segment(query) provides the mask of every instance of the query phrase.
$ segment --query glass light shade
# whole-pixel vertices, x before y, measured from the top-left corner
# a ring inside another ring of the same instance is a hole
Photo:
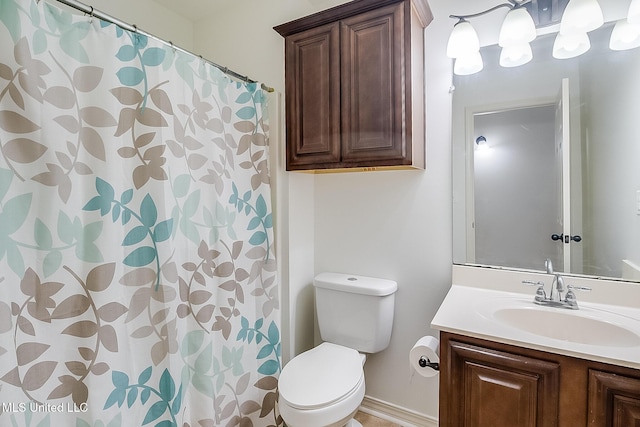
[[[504,47],[519,45],[533,41],[536,37],[536,31],[535,24],[531,16],[525,8],[518,8],[510,11],[506,16],[502,24],[499,36],[499,46]]]
[[[613,50],[623,50],[632,49],[640,46],[640,25],[631,24],[626,20],[622,20],[617,22],[612,32],[609,47]]]
[[[514,67],[526,64],[533,58],[532,50],[529,43],[524,43],[519,45],[504,47],[501,52],[500,57],[500,65],[503,67]]]
[[[640,0],[632,0],[632,1],[629,8],[628,15],[628,22],[631,24],[636,24],[640,25]]]
[[[567,35],[558,33],[554,42],[553,51],[553,57],[557,59],[567,59],[579,56],[586,52],[590,49],[590,41],[586,32],[577,34]]]
[[[473,53],[479,52],[480,45],[478,36],[472,25],[467,21],[462,20],[455,25],[449,38],[447,46],[447,56],[451,58],[458,58],[469,55]]]
[[[483,69],[483,61],[479,51],[460,57],[455,60],[454,71],[455,75],[468,75],[476,73]]]
[[[597,0],[570,0],[566,7],[561,20],[560,28],[560,32],[566,35],[585,33],[596,29],[604,24],[604,18],[602,10]]]

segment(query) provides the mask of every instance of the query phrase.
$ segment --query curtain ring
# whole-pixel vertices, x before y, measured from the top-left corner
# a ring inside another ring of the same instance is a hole
[[[176,49],[172,41],[167,42],[169,43],[170,47],[175,54],[176,50]]]
[[[91,9],[89,13],[90,18],[89,23],[91,24],[93,22],[94,14],[94,7],[92,6],[90,6]]]

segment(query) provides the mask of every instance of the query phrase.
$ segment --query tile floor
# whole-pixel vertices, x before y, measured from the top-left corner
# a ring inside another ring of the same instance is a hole
[[[362,412],[358,412],[354,418],[360,422],[364,427],[401,427],[400,425],[378,418]]]

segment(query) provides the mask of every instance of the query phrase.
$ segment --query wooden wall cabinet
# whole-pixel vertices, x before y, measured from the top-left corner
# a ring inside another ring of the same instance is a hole
[[[433,18],[425,0],[357,0],[273,28],[285,38],[286,162],[288,170],[331,170],[349,168],[407,167],[424,168],[425,163],[424,56],[424,29]]]
[[[640,371],[622,367],[472,338],[443,332],[441,336],[440,355],[440,405],[439,426],[446,427],[631,427],[640,426]]]

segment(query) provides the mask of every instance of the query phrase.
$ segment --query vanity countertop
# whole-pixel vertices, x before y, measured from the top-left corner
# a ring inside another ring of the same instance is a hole
[[[504,276],[496,280],[484,276],[495,273],[480,269],[476,271],[465,271],[453,274],[453,284],[432,321],[432,328],[442,331],[595,361],[633,368],[640,369],[640,301],[635,294],[639,285],[621,291],[622,299],[618,305],[610,298],[604,304],[592,300],[601,292],[608,291],[607,296],[615,289],[599,289],[599,285],[616,287],[611,284],[590,283],[596,296],[585,297],[588,293],[577,293],[580,310],[570,310],[563,308],[542,307],[533,303],[535,288],[521,285],[521,280],[546,279],[543,274],[539,278],[525,272],[516,277]]]

